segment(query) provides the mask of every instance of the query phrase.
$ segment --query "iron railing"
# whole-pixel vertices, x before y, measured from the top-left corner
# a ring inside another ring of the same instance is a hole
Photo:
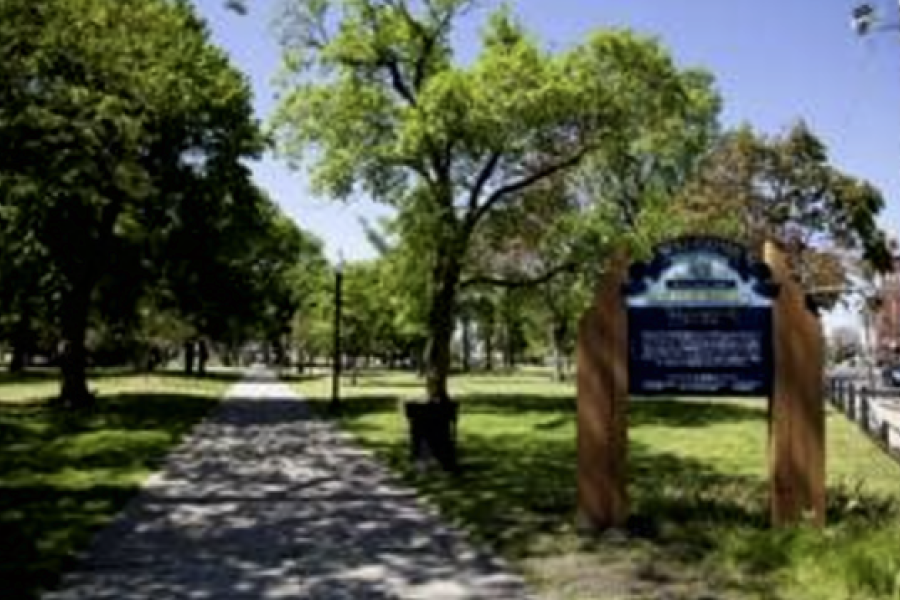
[[[900,390],[879,388],[873,389],[847,378],[831,378],[826,381],[826,397],[833,406],[850,420],[857,424],[863,432],[900,463]],[[895,416],[891,418],[891,405],[896,405]]]

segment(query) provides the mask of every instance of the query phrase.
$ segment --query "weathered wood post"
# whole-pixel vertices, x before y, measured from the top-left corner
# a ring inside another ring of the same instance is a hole
[[[627,450],[627,317],[622,298],[622,289],[627,268],[627,259],[623,254],[613,260],[610,270],[600,287],[594,304],[583,316],[579,324],[577,355],[577,398],[578,496],[577,526],[583,531],[596,531],[625,525],[628,514],[626,470]]]
[[[771,400],[770,447],[771,498],[770,503],[772,523],[777,526],[799,522],[808,517],[817,525],[823,526],[825,519],[825,428],[822,384],[823,344],[820,321],[808,305],[804,292],[793,279],[784,256],[772,243],[767,243],[764,252],[764,260],[771,268],[774,280],[780,285],[780,292],[773,306],[774,378]]]

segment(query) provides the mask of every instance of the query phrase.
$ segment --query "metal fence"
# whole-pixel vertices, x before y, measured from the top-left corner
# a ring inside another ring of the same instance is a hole
[[[872,389],[853,380],[841,378],[832,378],[826,381],[826,392],[829,402],[849,419],[854,422],[872,439],[895,459],[900,461],[900,390],[883,389]]]

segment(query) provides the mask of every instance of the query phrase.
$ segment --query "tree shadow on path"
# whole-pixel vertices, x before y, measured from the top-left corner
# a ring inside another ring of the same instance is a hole
[[[527,598],[520,580],[506,571],[493,558],[473,548],[415,501],[411,490],[398,486],[385,469],[292,397],[226,401],[214,418],[197,427],[188,443],[171,455],[163,472],[155,477],[115,523],[99,535],[85,561],[46,600],[102,599],[289,598],[321,599],[456,598]]]

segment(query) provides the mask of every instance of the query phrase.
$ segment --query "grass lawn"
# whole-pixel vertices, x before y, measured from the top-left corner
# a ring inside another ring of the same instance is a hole
[[[0,599],[19,600],[37,597],[39,590],[54,584],[61,571],[72,565],[74,553],[85,548],[93,532],[109,520],[124,504],[174,443],[213,407],[232,381],[228,376],[213,376],[203,379],[189,379],[173,374],[141,375],[107,372],[92,377],[90,386],[100,397],[96,408],[79,414],[47,409],[46,402],[59,389],[55,376],[38,372],[22,377],[0,376]]]
[[[406,426],[398,407],[398,398],[422,396],[422,384],[411,375],[378,373],[362,376],[355,387],[344,383],[342,424],[442,509],[443,514],[515,562],[545,597],[559,600],[745,598],[805,600],[900,599],[900,469],[841,416],[831,411],[828,416],[828,526],[823,532],[803,527],[778,531],[767,526],[766,407],[762,400],[633,400],[629,407],[629,460],[633,523],[627,534],[588,539],[574,532],[576,447],[574,386],[551,383],[543,373],[452,378],[452,393],[461,403],[459,434],[463,474],[418,473],[409,466]],[[324,404],[330,393],[330,380],[322,378],[294,383],[303,396]]]

